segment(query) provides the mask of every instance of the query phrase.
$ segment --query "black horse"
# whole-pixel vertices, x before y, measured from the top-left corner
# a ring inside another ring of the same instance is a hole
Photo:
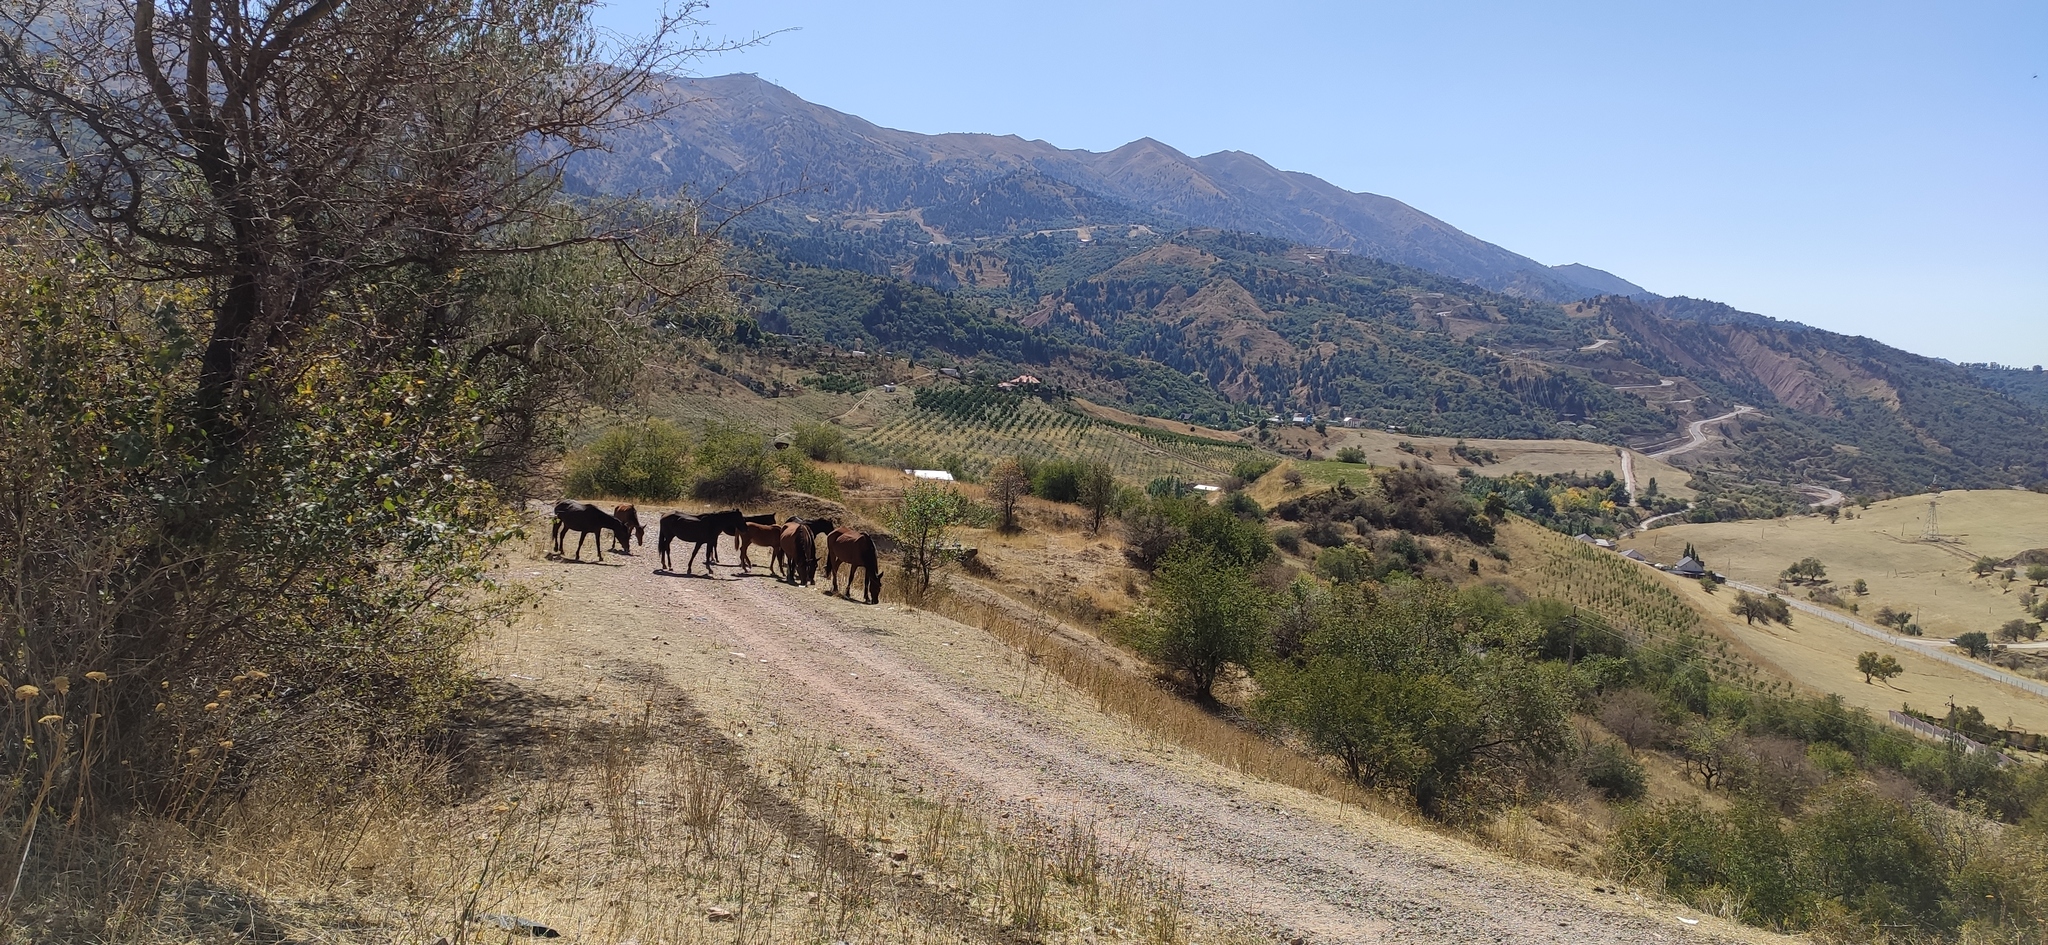
[[[598,507],[587,503],[564,500],[557,503],[554,509],[554,520],[551,526],[551,539],[556,557],[565,556],[564,544],[567,533],[573,530],[579,534],[579,541],[574,560],[579,561],[584,541],[593,534],[611,530],[617,542],[625,542],[630,534],[628,527],[617,518]],[[603,562],[603,540],[601,535],[595,543],[598,561]]]
[[[684,574],[692,573],[697,552],[708,547],[714,552],[719,535],[737,535],[742,519],[741,513],[737,509],[698,515],[671,513],[662,516],[658,525],[658,548],[663,572],[672,570],[671,543],[676,540],[690,542],[693,546]],[[711,575],[712,553],[707,552],[707,575]]]

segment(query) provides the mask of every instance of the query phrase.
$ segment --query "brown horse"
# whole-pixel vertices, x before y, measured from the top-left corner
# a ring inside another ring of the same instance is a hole
[[[619,520],[631,534],[631,539],[639,541],[644,551],[646,529],[639,519],[636,508],[632,503],[617,505],[613,511],[613,517]],[[627,554],[631,553],[631,540],[622,541],[615,535],[615,545],[618,550]]]
[[[573,530],[579,534],[579,542],[574,559],[579,561],[583,542],[593,533],[612,531],[616,540],[623,543],[626,539],[626,526],[617,519],[596,506],[586,503],[564,500],[555,505],[550,535],[556,557],[564,556],[564,541],[567,533]],[[603,539],[601,535],[595,544],[598,562],[603,562]]]
[[[742,535],[735,533],[735,548],[742,558],[742,570],[751,570],[751,561],[747,550],[754,544],[761,544],[772,549],[775,543],[762,541],[748,542]],[[753,515],[742,515],[742,524],[776,525],[774,513],[761,513]],[[733,510],[737,515],[739,510]]]
[[[747,517],[739,524],[736,543],[743,572],[751,572],[750,549],[756,545],[770,549],[771,553],[770,571],[773,575],[776,562],[779,558],[779,549],[781,541],[782,526],[773,523],[771,514],[767,523],[755,521],[753,516]]]
[[[812,530],[800,519],[783,524],[774,558],[771,562],[771,573],[776,559],[782,563],[785,575],[790,584],[814,585],[817,566],[815,542]]]
[[[846,596],[850,599],[854,584],[854,577],[862,567],[869,571],[864,587],[864,603],[878,604],[881,592],[882,575],[878,568],[878,555],[872,537],[845,527],[840,527],[831,532],[826,538],[827,552],[826,569],[833,586],[825,593],[839,595],[838,569],[842,563],[849,566]]]

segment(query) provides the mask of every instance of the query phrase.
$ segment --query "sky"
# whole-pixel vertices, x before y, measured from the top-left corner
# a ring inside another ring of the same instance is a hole
[[[2048,363],[2048,77],[2048,3],[1561,3],[1183,2],[719,0],[703,11],[706,35],[737,38],[774,33],[759,45],[697,62],[698,75],[753,72],[804,98],[899,130],[1012,134],[1100,152],[1148,135],[1192,155],[1238,149],[1347,188],[1395,197],[1476,236],[1548,264],[1577,262],[1607,270],[1661,294],[1701,297],[1962,362]],[[612,29],[642,31],[661,6],[654,0],[615,0],[599,14]]]

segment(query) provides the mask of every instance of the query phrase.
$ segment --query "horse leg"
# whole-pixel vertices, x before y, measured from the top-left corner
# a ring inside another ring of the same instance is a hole
[[[592,543],[597,555],[597,559],[599,563],[603,563],[603,549],[604,535],[602,530],[590,533],[595,540]],[[579,552],[581,543],[579,539]]]
[[[551,523],[551,529],[550,536],[552,549],[559,558],[563,552],[562,545],[563,541],[562,537],[564,528],[564,521],[557,516]]]

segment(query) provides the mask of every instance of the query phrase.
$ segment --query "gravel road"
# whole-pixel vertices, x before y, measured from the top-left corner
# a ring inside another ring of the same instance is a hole
[[[1144,855],[1186,877],[1193,906],[1223,921],[1248,921],[1286,940],[1313,942],[1573,943],[1715,942],[1772,939],[1763,933],[1732,927],[1688,909],[1610,890],[1595,891],[1593,881],[1501,860],[1464,844],[1239,775],[1174,749],[1132,750],[1138,738],[1103,735],[1122,723],[1080,725],[1018,697],[1015,686],[991,685],[985,668],[1008,653],[976,628],[887,606],[862,606],[763,578],[691,579],[648,574],[651,557],[610,559],[626,567],[541,565],[562,575],[560,592],[587,622],[630,618],[632,631],[612,634],[587,627],[564,639],[560,657],[661,665],[679,686],[704,669],[701,654],[729,650],[731,671],[764,687],[776,712],[810,727],[878,745],[902,769],[967,795],[980,805],[1050,822],[1093,822],[1104,837],[1128,838]]]

